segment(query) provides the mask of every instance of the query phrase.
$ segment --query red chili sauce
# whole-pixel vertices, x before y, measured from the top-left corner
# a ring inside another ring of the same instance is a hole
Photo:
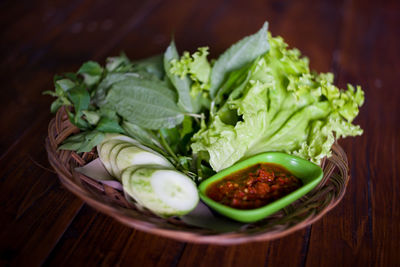
[[[294,176],[280,165],[268,163],[260,163],[238,171],[225,177],[224,178],[209,185],[206,191],[206,195],[212,199],[222,204],[238,209],[252,209],[260,207],[272,202],[294,191],[302,186],[302,181]]]

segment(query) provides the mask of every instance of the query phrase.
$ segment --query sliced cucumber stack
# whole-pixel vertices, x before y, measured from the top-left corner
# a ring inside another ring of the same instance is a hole
[[[112,175],[119,180],[120,180],[120,176],[121,170],[118,169],[117,164],[118,156],[121,150],[125,148],[133,146],[133,145],[127,142],[121,142],[117,144],[111,149],[109,156],[109,158],[111,165],[111,170],[110,170]]]
[[[165,158],[156,152],[142,145],[135,140],[127,136],[115,134],[109,134],[101,144],[97,146],[99,157],[108,172],[114,177],[119,180],[121,180],[121,173],[126,168],[133,165],[137,166],[148,165],[158,165],[167,168],[173,168],[173,165]]]
[[[121,149],[118,154],[116,160],[115,158],[116,169],[114,173],[118,177],[120,177],[123,170],[130,166],[154,165],[158,165],[167,168],[173,168],[173,165],[166,159],[162,156],[156,153],[157,152],[152,152],[146,151],[136,146],[128,146]]]
[[[119,140],[109,140],[104,142],[97,147],[99,157],[101,161],[106,169],[110,174],[110,175],[114,176],[112,170],[110,158],[111,150],[117,145],[121,143],[121,141]]]
[[[186,214],[196,207],[199,200],[197,188],[194,182],[187,176],[173,169],[173,165],[164,157],[158,153],[142,145],[134,139],[123,135],[113,134],[108,134],[105,139],[97,148],[100,159],[107,170],[114,177],[122,182],[124,192],[137,201],[141,205],[159,215],[163,216],[182,215]]]
[[[194,182],[184,174],[174,170],[168,169],[161,169],[156,166],[148,166],[139,168],[133,167],[126,168],[122,174],[122,183],[125,192],[133,198],[140,204],[157,214],[164,216],[183,215],[188,213],[195,208],[198,203],[199,199],[197,188]]]
[[[137,145],[142,145],[138,141],[125,135],[118,134],[114,133],[108,133],[103,140],[97,147],[98,153],[102,148],[102,146],[106,143],[111,140],[119,141],[123,141],[131,143]]]

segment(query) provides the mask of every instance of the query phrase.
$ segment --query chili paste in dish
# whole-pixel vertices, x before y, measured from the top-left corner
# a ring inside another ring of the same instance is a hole
[[[264,206],[294,191],[302,186],[302,181],[293,175],[280,165],[269,163],[260,163],[238,171],[231,174],[218,181],[215,182],[208,186],[206,190],[206,195],[212,199],[222,204],[238,209],[253,209]]]

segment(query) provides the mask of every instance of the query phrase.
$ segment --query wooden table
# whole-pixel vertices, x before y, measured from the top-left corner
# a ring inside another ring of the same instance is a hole
[[[400,87],[400,3],[396,1],[315,1],[311,0],[299,1],[280,0],[272,1],[217,1],[207,0],[140,1],[72,0],[6,1],[0,1],[1,49],[1,97],[0,178],[0,265],[11,266],[59,265],[188,266],[392,266],[400,265],[400,179],[398,166],[400,157]],[[136,59],[162,52],[168,44],[173,33],[179,48],[192,51],[199,46],[211,45],[211,55],[216,56],[234,42],[258,29],[265,20],[269,20],[271,33],[283,36],[290,45],[297,47],[310,58],[312,68],[320,72],[334,71],[336,84],[343,88],[347,82],[362,85],[366,95],[366,101],[356,121],[365,131],[363,136],[340,141],[348,155],[351,168],[351,178],[345,198],[337,207],[312,226],[276,241],[231,246],[197,245],[163,238],[131,229],[94,210],[63,188],[49,166],[44,148],[47,125],[52,115],[48,112],[52,98],[40,95],[42,91],[52,89],[53,74],[77,70],[81,63],[90,59],[104,62],[105,57],[125,51],[130,58]]]

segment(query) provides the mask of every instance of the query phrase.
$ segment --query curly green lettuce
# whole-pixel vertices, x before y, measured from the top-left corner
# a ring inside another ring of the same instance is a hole
[[[209,154],[209,163],[216,172],[226,168],[238,161],[256,154],[269,151],[280,151],[299,156],[317,163],[324,157],[331,155],[331,148],[336,139],[343,137],[361,135],[363,130],[352,123],[364,101],[364,94],[360,87],[348,86],[348,90],[342,90],[333,85],[333,77],[332,73],[322,74],[317,74],[310,71],[308,59],[303,57],[297,49],[288,49],[286,44],[280,36],[274,38],[269,34],[269,51],[259,57],[252,63],[232,72],[218,90],[216,94],[208,123],[204,123],[201,129],[194,135],[192,147],[194,153],[205,152]]]

